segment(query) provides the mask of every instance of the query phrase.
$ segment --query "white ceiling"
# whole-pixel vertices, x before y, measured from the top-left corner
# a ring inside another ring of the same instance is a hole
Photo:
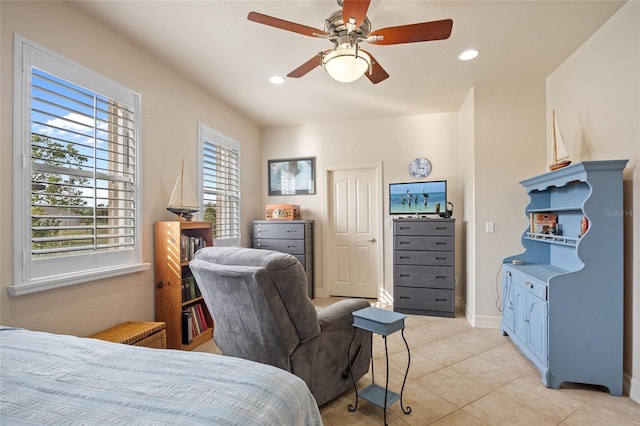
[[[253,11],[324,30],[324,20],[339,8],[335,0],[257,1],[228,1],[79,1],[74,4],[153,54],[220,100],[264,127],[320,122],[458,111],[471,87],[498,81],[546,77],[597,30],[624,2],[611,0],[565,1],[540,0],[530,1],[440,1],[372,0],[368,14],[373,29],[451,18],[454,23],[451,37],[447,40],[397,45],[363,45],[391,76],[375,86],[365,77],[353,83],[340,83],[333,80],[319,66],[301,79],[286,78],[284,85],[273,85],[267,80],[274,75],[284,76],[319,52],[333,47],[330,41],[302,35],[248,21],[247,14]],[[468,47],[481,51],[473,61],[463,62],[456,57]]]

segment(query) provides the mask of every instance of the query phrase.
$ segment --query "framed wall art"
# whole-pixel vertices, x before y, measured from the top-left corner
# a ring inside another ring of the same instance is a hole
[[[315,157],[310,157],[306,158],[283,159],[273,160],[268,160],[268,196],[281,195],[306,195],[315,194]]]

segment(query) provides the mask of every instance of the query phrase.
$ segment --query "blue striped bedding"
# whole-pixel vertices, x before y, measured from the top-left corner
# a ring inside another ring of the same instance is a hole
[[[0,326],[0,425],[152,425],[156,426],[199,425],[323,425],[315,400],[302,380],[281,369],[241,359],[211,354],[130,346],[93,339],[31,331]]]

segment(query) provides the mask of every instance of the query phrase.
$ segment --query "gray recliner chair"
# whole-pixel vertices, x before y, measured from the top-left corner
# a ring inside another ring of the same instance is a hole
[[[307,294],[306,273],[293,255],[273,251],[247,248],[209,247],[197,252],[190,266],[214,322],[214,340],[224,355],[238,357],[278,367],[291,372],[305,381],[319,405],[329,402],[353,386],[348,363],[352,363],[353,374],[356,381],[368,372],[371,352],[371,333],[360,329],[354,330],[352,312],[370,306],[366,300],[358,299],[342,300],[326,308],[316,310]],[[351,352],[347,354],[352,337]]]

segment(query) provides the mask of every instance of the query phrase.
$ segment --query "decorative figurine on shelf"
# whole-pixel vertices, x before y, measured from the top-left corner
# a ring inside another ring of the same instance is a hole
[[[549,229],[549,234],[553,235],[560,236],[562,235],[562,231],[561,224],[553,222]]]
[[[587,231],[589,226],[589,222],[586,216],[583,216],[581,220],[581,228],[580,232],[579,237],[582,237]]]
[[[184,169],[184,160],[183,158],[180,174],[179,174],[170,199],[167,209],[178,216],[181,221],[191,221],[193,214],[198,212],[199,208],[196,197],[194,193],[187,175]]]

